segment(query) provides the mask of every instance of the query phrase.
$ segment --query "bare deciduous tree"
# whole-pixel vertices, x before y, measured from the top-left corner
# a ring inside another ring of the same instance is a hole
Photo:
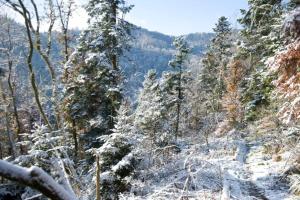
[[[55,128],[60,128],[60,115],[58,109],[58,101],[57,78],[56,71],[54,67],[53,62],[51,59],[52,35],[54,25],[58,17],[60,18],[62,30],[64,37],[64,45],[65,63],[69,56],[68,33],[69,21],[72,11],[72,7],[74,3],[72,0],[68,2],[67,6],[57,1],[58,15],[57,17],[55,7],[53,0],[46,0],[46,6],[47,10],[45,16],[47,20],[48,27],[47,32],[47,44],[45,48],[43,48],[41,37],[41,24],[43,16],[40,15],[40,11],[35,1],[36,0],[30,0],[29,6],[25,5],[23,0],[14,1],[12,0],[5,0],[6,4],[23,17],[27,32],[27,36],[29,44],[28,63],[29,71],[30,69],[32,87],[34,91],[36,102],[40,113],[43,119],[49,128],[53,130],[52,124],[50,122],[45,111],[42,106],[41,100],[36,82],[33,77],[34,77],[34,71],[29,68],[33,68],[32,61],[32,56],[33,50],[36,50],[41,57],[44,61],[48,69],[51,78],[52,90],[52,96],[51,100],[55,113],[56,121]]]
[[[16,84],[14,79],[13,81],[13,75],[16,66],[19,62],[21,56],[15,52],[18,47],[20,43],[24,42],[22,33],[20,33],[20,30],[13,25],[11,20],[5,15],[1,20],[0,42],[1,48],[0,54],[2,55],[3,59],[1,65],[4,65],[4,68],[8,68],[7,84],[8,86],[10,102],[13,110],[14,121],[15,127],[14,127],[18,142],[21,142],[21,125],[19,117],[16,94]],[[21,144],[20,152],[21,150],[21,154],[24,154],[25,152]]]
[[[62,40],[64,56],[64,63],[66,63],[68,61],[70,53],[69,50],[69,43],[70,37],[68,32],[69,30],[69,24],[72,13],[75,3],[73,0],[68,0],[66,4],[63,0],[57,1],[59,0],[56,0],[56,2],[58,10],[58,15],[60,22],[61,29],[62,35]]]

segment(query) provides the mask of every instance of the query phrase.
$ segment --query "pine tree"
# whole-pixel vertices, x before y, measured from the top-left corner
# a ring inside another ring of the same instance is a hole
[[[86,8],[90,18],[89,21],[90,26],[91,38],[90,39],[98,41],[97,51],[104,54],[106,62],[110,65],[115,75],[114,79],[112,79],[112,87],[109,91],[109,96],[112,105],[110,122],[109,124],[110,128],[114,128],[114,122],[113,120],[115,116],[122,98],[120,87],[121,79],[120,68],[119,63],[120,57],[127,48],[129,48],[128,42],[130,39],[130,33],[131,25],[119,16],[123,17],[123,15],[127,14],[131,10],[132,6],[127,6],[125,0],[90,0]]]
[[[226,67],[229,61],[229,59],[232,54],[231,50],[232,46],[232,42],[231,39],[232,35],[232,31],[230,27],[230,24],[225,16],[219,18],[218,22],[214,28],[215,36],[212,40],[211,44],[209,45],[208,50],[204,56],[202,60],[202,64],[203,68],[200,77],[200,82],[207,94],[210,107],[211,110],[217,111],[219,108],[219,102],[222,97],[225,90],[224,78],[224,74],[226,70]]]
[[[213,28],[215,35],[215,36],[212,41],[212,47],[211,45],[212,50],[213,50],[222,66],[223,70],[226,70],[224,69],[229,61],[229,58],[231,54],[230,48],[232,47],[231,41],[232,42],[230,37],[232,36],[232,30],[229,23],[227,18],[223,16],[219,18],[215,28]]]
[[[176,73],[175,74],[175,90],[177,91],[176,110],[175,134],[175,140],[176,142],[178,136],[179,130],[179,126],[181,114],[181,109],[183,99],[185,94],[184,95],[183,81],[184,65],[188,57],[190,50],[188,47],[187,43],[185,42],[183,37],[179,37],[174,40],[173,46],[174,45],[177,51],[174,57],[169,63],[170,66],[175,69]]]
[[[267,106],[270,102],[270,95],[272,88],[272,77],[267,76],[267,68],[264,63],[267,58],[273,55],[277,49],[281,46],[281,40],[280,36],[282,15],[283,11],[282,4],[282,0],[249,0],[249,10],[241,10],[243,17],[238,21],[244,26],[240,33],[242,37],[242,42],[239,46],[237,54],[239,54],[243,60],[247,60],[249,62],[249,66],[245,73],[249,78],[244,80],[243,85],[242,100],[246,108],[246,119],[251,120],[258,116],[258,106]]]
[[[143,89],[139,95],[137,108],[135,114],[135,126],[138,127],[145,136],[148,137],[153,145],[159,145],[165,139],[161,140],[160,138],[164,138],[163,126],[166,121],[165,114],[166,112],[165,99],[163,99],[162,93],[159,82],[156,77],[157,75],[155,70],[149,70],[147,75],[145,78],[143,85]]]
[[[105,137],[105,143],[97,150],[97,154],[100,159],[101,173],[100,177],[101,181],[101,197],[104,199],[118,199],[119,192],[126,192],[129,188],[129,184],[126,178],[130,177],[133,171],[134,158],[131,152],[133,146],[135,142],[133,133],[133,129],[132,116],[129,108],[127,104],[123,103],[118,111],[117,122],[114,129],[112,134]]]
[[[243,45],[245,53],[251,57],[251,64],[255,65],[260,62],[263,57],[272,55],[280,44],[280,34],[281,16],[283,11],[282,4],[282,0],[249,0],[249,10],[241,10],[242,17],[238,20],[243,26],[243,30],[240,32],[243,38]]]
[[[95,145],[95,137],[98,135],[109,134],[114,126],[114,117],[122,99],[121,88],[121,74],[119,64],[119,58],[128,47],[127,43],[129,40],[130,29],[131,25],[119,17],[130,11],[131,7],[125,6],[125,1],[115,0],[90,0],[86,8],[89,18],[89,27],[81,35],[78,46],[75,51],[71,56],[65,67],[64,77],[65,89],[63,102],[62,106],[67,124],[72,133],[75,147],[75,154],[77,155],[81,146],[85,146],[89,148]],[[77,133],[84,133],[84,143],[82,138]]]

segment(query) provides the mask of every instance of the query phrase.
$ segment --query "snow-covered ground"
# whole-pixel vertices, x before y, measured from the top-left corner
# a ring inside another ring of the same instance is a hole
[[[121,199],[153,199],[157,200],[168,199],[186,199],[209,200],[227,200],[231,199],[240,200],[297,200],[298,198],[289,193],[289,189],[288,184],[283,175],[286,169],[289,156],[289,152],[280,155],[280,159],[276,160],[264,152],[264,147],[263,142],[258,141],[254,142],[244,138],[230,139],[228,136],[211,140],[209,143],[209,152],[205,144],[199,144],[199,141],[195,141],[189,144],[183,145],[181,153],[159,157],[165,162],[161,162],[157,159],[154,165],[141,167],[136,173],[135,177],[131,180],[132,188],[130,194],[125,194],[121,195]]]

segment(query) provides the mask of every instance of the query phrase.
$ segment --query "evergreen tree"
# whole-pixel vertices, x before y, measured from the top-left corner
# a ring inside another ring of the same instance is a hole
[[[218,22],[214,28],[215,36],[212,41],[208,48],[207,52],[202,60],[202,72],[200,76],[200,80],[201,84],[204,88],[203,88],[206,92],[208,97],[206,98],[212,103],[209,103],[211,109],[215,111],[219,110],[219,102],[225,90],[224,77],[226,69],[229,59],[232,54],[231,50],[232,46],[232,42],[231,39],[232,35],[232,31],[230,27],[230,24],[225,16],[219,18]]]
[[[177,91],[176,110],[175,134],[175,140],[176,142],[178,136],[179,130],[179,126],[181,114],[181,110],[182,102],[184,97],[183,78],[184,69],[184,65],[188,57],[190,50],[188,47],[187,43],[184,41],[183,37],[179,37],[174,40],[173,46],[174,45],[177,51],[174,57],[169,63],[170,66],[174,68],[176,72],[175,75],[175,90]]]
[[[65,90],[64,94],[63,105],[62,105],[68,127],[72,133],[75,146],[75,154],[77,155],[81,146],[85,145],[87,149],[97,144],[94,143],[96,135],[109,134],[114,126],[114,118],[116,115],[116,111],[119,107],[122,98],[121,89],[121,76],[119,64],[119,58],[128,47],[127,43],[130,37],[130,25],[120,17],[130,11],[131,6],[126,6],[124,0],[90,0],[86,8],[89,18],[89,28],[83,32],[79,40],[79,44],[66,65],[64,75]],[[85,143],[81,142],[81,137],[78,137],[78,133],[85,133],[84,136]]]
[[[257,107],[261,105],[268,105],[270,101],[270,93],[272,89],[272,77],[267,76],[266,73],[267,69],[264,63],[266,59],[274,54],[281,44],[280,32],[281,28],[281,19],[283,10],[282,5],[282,0],[249,0],[249,10],[241,10],[243,17],[238,21],[243,25],[243,29],[241,32],[242,42],[238,49],[238,53],[243,60],[248,60],[249,66],[245,73],[249,78],[244,80],[243,84],[242,100],[246,107],[246,119],[254,119],[257,115]]]
[[[27,144],[28,154],[19,156],[15,159],[13,163],[17,164],[24,167],[36,166],[41,168],[48,173],[63,186],[66,190],[71,192],[75,196],[72,188],[72,184],[78,184],[77,174],[75,170],[73,161],[70,156],[72,150],[68,144],[70,142],[66,136],[63,130],[51,131],[45,126],[39,126],[37,124],[31,134],[26,134],[27,138],[22,144]],[[24,191],[22,191],[22,197],[29,198],[35,195],[39,194],[36,190],[26,187]]]
[[[249,10],[241,10],[242,16],[238,21],[243,25],[243,29],[241,32],[243,39],[243,49],[246,56],[250,55],[251,63],[254,66],[261,61],[263,57],[272,55],[277,48],[279,47],[280,43],[280,34],[281,18],[283,10],[282,5],[282,0],[249,0]]]
[[[119,64],[120,56],[123,54],[124,50],[128,49],[129,47],[128,43],[130,39],[130,35],[131,25],[122,18],[126,14],[131,10],[132,6],[127,6],[125,0],[90,0],[86,8],[89,17],[90,30],[89,28],[90,35],[89,39],[98,43],[95,50],[100,54],[104,54],[105,62],[110,65],[113,72],[115,76],[112,80],[112,88],[109,89],[109,97],[111,100],[111,104],[112,106],[109,127],[113,129],[114,125],[113,119],[116,115],[116,110],[117,112],[122,97],[120,89],[121,77]]]
[[[217,56],[217,57],[223,68],[223,70],[225,70],[224,67],[225,68],[229,61],[229,58],[231,54],[230,48],[232,47],[231,40],[232,30],[229,23],[227,18],[223,16],[219,18],[215,28],[213,28],[215,35],[215,36],[212,41],[213,45],[211,47]]]
[[[134,158],[131,152],[133,146],[135,142],[133,132],[132,116],[127,104],[122,104],[118,112],[117,121],[114,129],[112,134],[108,136],[104,136],[105,143],[98,149],[97,148],[97,153],[100,159],[100,167],[102,172],[100,176],[101,182],[101,197],[104,199],[118,199],[119,192],[124,192],[128,191],[129,187],[129,182],[125,179],[132,175],[134,167]]]
[[[164,139],[166,135],[163,131],[163,125],[167,125],[165,116],[167,109],[165,103],[165,99],[163,99],[162,93],[159,82],[156,77],[157,75],[155,70],[149,70],[147,75],[145,78],[143,85],[143,89],[140,94],[138,100],[138,105],[135,114],[135,126],[138,127],[145,136],[149,138],[152,144],[157,145],[161,144],[165,139]]]

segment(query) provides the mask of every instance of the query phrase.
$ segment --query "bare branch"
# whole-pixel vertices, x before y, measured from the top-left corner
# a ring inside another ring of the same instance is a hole
[[[11,164],[5,161],[1,160],[0,161],[0,176],[1,176],[12,181],[15,181],[19,183],[23,184],[39,191],[45,195],[46,196],[54,200],[75,200],[78,198],[71,194],[54,180],[54,179],[41,169],[37,167],[25,168]]]

